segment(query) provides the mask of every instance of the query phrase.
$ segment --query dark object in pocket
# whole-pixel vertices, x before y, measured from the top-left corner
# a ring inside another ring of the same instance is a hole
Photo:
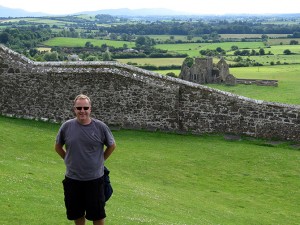
[[[110,178],[109,175],[110,171],[104,166],[104,188],[105,202],[106,200],[107,202],[113,193],[113,189],[110,182]]]

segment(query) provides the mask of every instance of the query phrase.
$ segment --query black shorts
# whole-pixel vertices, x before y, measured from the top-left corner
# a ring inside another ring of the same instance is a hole
[[[66,177],[63,181],[64,192],[67,217],[70,220],[75,220],[85,216],[85,218],[92,221],[104,219],[106,216],[105,211],[104,182],[103,177],[94,180],[86,181],[79,181]]]

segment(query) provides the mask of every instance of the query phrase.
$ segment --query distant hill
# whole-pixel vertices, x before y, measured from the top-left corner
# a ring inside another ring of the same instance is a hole
[[[35,17],[44,16],[48,16],[49,14],[38,12],[30,12],[20,9],[7,8],[7,7],[0,6],[0,18],[3,17]]]
[[[201,15],[192,14],[187,12],[183,12],[162,8],[152,8],[130,9],[126,8],[112,9],[102,10],[90,11],[76,12],[76,13],[60,15],[56,14],[49,14],[41,12],[29,12],[22,9],[19,9],[4,7],[0,5],[0,17],[32,17],[55,16],[77,15],[82,14],[92,15],[103,14],[108,14],[114,16],[135,17],[139,17],[172,16],[199,16]],[[262,14],[261,15],[257,14],[256,16],[282,16],[286,17],[299,16],[300,14],[294,14]],[[252,16],[255,14],[226,14],[222,16]]]
[[[89,11],[74,13],[71,15],[83,14],[93,15],[102,14],[108,14],[114,16],[161,16],[184,15],[189,13],[185,13],[162,8],[144,9],[137,9],[133,10],[126,8],[121,8],[119,9],[109,9],[105,10]],[[7,7],[0,6],[0,18],[3,17],[34,17],[47,16],[51,16],[51,14],[48,14],[40,12],[30,12],[20,9],[7,8]],[[71,14],[64,14],[66,15],[70,15]],[[54,15],[53,13],[52,16]]]
[[[121,8],[119,9],[110,9],[104,10],[90,11],[80,12],[80,14],[89,14],[93,15],[100,14],[108,14],[114,16],[164,16],[181,15],[185,15],[189,14],[185,12],[180,12],[162,8],[154,8],[148,9],[150,8],[136,9],[132,10],[132,9],[125,8]]]

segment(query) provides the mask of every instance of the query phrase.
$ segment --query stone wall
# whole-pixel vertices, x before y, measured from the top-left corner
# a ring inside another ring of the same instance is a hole
[[[93,102],[92,112],[93,116],[102,120],[111,126],[134,129],[159,130],[172,132],[202,134],[207,133],[228,133],[258,137],[300,141],[300,106],[272,103],[250,99],[167,76],[164,76],[134,67],[113,62],[64,62],[42,63],[34,62],[0,45],[0,114],[10,116],[57,122],[61,122],[73,117],[72,106],[73,100],[77,94],[82,93],[89,95]]]
[[[237,78],[236,81],[236,83],[240,84],[244,84],[249,85],[255,84],[259,86],[271,86],[278,87],[278,80],[271,80],[255,79],[241,79]]]

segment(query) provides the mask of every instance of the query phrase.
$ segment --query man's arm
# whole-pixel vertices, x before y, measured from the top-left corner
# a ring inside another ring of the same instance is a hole
[[[63,160],[65,157],[66,152],[63,147],[63,146],[59,144],[55,144],[55,149],[56,151],[61,157]]]
[[[105,151],[104,152],[104,160],[106,160],[112,153],[115,149],[116,148],[116,144],[115,143],[111,145],[112,146],[107,147]]]

